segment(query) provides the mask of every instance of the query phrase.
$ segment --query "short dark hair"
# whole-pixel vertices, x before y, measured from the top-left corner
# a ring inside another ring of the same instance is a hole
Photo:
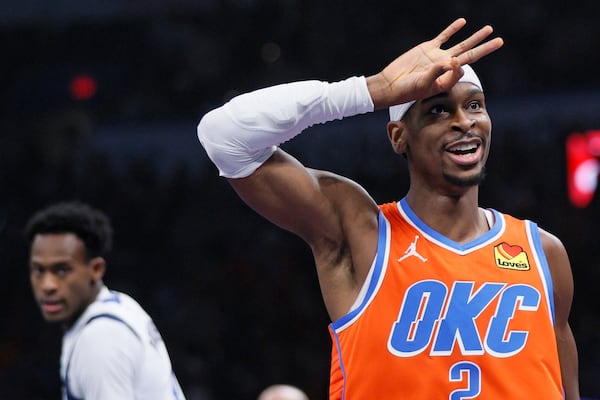
[[[86,254],[88,258],[103,257],[111,250],[113,231],[110,220],[105,213],[79,201],[70,201],[53,204],[37,212],[30,218],[25,227],[24,231],[25,237],[30,246],[36,234],[68,233],[72,233],[79,237],[84,243],[86,248]]]

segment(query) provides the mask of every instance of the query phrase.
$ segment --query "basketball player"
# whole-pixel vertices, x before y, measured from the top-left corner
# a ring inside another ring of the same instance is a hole
[[[303,391],[296,387],[291,385],[283,384],[276,384],[267,387],[258,396],[257,400],[309,400],[307,396]]]
[[[333,343],[330,388],[330,399],[564,399],[579,399],[576,345],[568,321],[574,289],[568,255],[558,238],[529,222],[478,205],[478,191],[490,147],[491,125],[480,80],[469,65],[503,46],[502,38],[487,40],[493,29],[487,25],[454,46],[441,47],[467,23],[461,17],[435,37],[402,54],[380,72],[368,77],[353,77],[340,82],[301,81],[245,93],[205,115],[197,128],[200,141],[214,163],[248,205],[277,225],[298,235],[311,246],[326,307],[332,321],[329,327]],[[312,125],[389,107],[391,119],[386,128],[393,150],[407,159],[410,181],[409,190],[401,200],[378,206],[359,184],[334,173],[308,168],[277,146]]]
[[[173,372],[165,344],[151,319],[138,303],[126,294],[110,290],[104,285],[102,279],[106,268],[105,255],[110,250],[112,239],[112,229],[108,217],[102,212],[80,202],[66,202],[52,205],[33,215],[26,225],[25,233],[30,245],[30,277],[34,296],[46,321],[62,324],[65,330],[62,343],[60,376],[63,384],[63,399],[107,400],[120,399],[173,399],[182,400],[184,396]]]

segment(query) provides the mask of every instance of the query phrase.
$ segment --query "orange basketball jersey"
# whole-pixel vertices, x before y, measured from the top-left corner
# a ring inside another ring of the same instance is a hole
[[[554,311],[552,282],[536,224],[530,221],[522,221],[490,209],[493,220],[491,229],[479,238],[463,244],[452,241],[425,225],[413,212],[404,200],[380,206],[378,247],[376,258],[355,305],[349,313],[329,326],[333,343],[330,385],[330,400],[446,399],[451,400],[476,399],[563,399],[563,394],[557,348],[553,326]]]

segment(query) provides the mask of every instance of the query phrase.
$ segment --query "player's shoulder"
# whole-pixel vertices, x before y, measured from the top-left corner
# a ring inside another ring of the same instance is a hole
[[[566,251],[564,245],[559,237],[552,233],[540,227],[538,227],[539,234],[541,243],[544,250],[547,254],[560,253],[565,253]]]
[[[560,250],[563,246],[562,242],[559,237],[552,233],[547,230],[540,227],[538,223],[532,220],[524,218],[507,213],[500,212],[496,210],[490,209],[502,217],[507,223],[528,224],[534,228],[536,232],[531,232],[538,235],[540,239],[542,245],[545,250],[552,249],[556,249]]]
[[[80,392],[88,393],[98,391],[105,393],[112,390],[115,382],[129,382],[133,370],[142,363],[144,351],[143,345],[133,330],[119,320],[103,316],[92,319],[85,325],[76,339],[73,350],[69,359],[68,372],[70,381],[79,388]]]
[[[82,329],[77,342],[89,344],[96,344],[96,347],[108,347],[116,345],[122,342],[139,341],[141,335],[132,324],[116,315],[108,314],[99,314],[91,317]]]
[[[86,323],[88,323],[91,319],[96,318],[100,315],[111,315],[119,319],[127,321],[131,323],[139,319],[145,320],[150,317],[137,301],[127,294],[104,287],[96,299],[88,308],[85,313]]]
[[[100,369],[104,366],[108,366],[123,362],[125,359],[136,360],[143,350],[139,334],[130,326],[118,319],[107,316],[99,316],[89,321],[81,331],[75,346],[75,354],[76,364],[83,365],[95,366]]]
[[[489,207],[485,207],[484,209],[490,212],[497,218],[499,217],[508,222],[517,223],[531,222],[535,223],[535,222],[527,219],[520,216]]]
[[[81,331],[78,341],[97,341],[103,345],[109,345],[108,340],[103,340],[103,338],[119,339],[125,339],[133,337],[139,338],[140,334],[139,332],[140,320],[148,319],[147,315],[135,300],[124,293],[112,290],[104,287],[99,294],[96,300],[86,310],[80,322],[80,327]]]

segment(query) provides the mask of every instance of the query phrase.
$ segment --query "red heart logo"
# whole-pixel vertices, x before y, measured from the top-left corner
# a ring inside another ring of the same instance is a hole
[[[522,247],[518,245],[511,245],[505,242],[503,242],[502,244],[501,242],[501,247],[504,253],[512,258],[513,258],[518,255],[523,251]]]

